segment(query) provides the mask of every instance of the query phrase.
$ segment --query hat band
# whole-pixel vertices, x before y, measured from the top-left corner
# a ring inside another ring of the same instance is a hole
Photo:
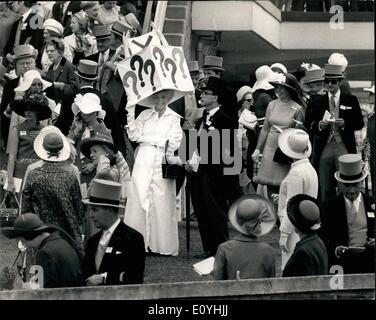
[[[120,203],[120,201],[118,200],[114,200],[106,199],[95,197],[90,196],[89,198],[89,202],[98,203],[108,204],[115,205],[119,205]]]
[[[97,77],[97,75],[84,73],[79,70],[78,71],[78,75],[82,77],[89,78],[93,78],[93,79]]]
[[[223,67],[218,65],[205,65],[201,68],[205,69],[210,68],[219,68],[223,69]]]
[[[361,173],[354,175],[344,175],[340,173],[339,176],[341,179],[346,180],[354,180],[358,179],[362,177],[363,173],[361,171]]]

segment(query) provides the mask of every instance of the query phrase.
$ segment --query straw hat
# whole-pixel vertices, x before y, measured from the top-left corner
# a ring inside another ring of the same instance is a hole
[[[93,179],[91,183],[89,199],[81,201],[85,204],[92,205],[106,206],[120,208],[126,208],[120,204],[120,202],[122,187],[123,186],[119,183],[107,180],[99,179]]]
[[[291,128],[285,130],[279,135],[278,140],[278,145],[282,152],[289,157],[293,159],[303,159],[307,158],[311,155],[312,149],[311,143],[309,139],[309,136],[304,130]]]
[[[105,145],[112,149],[115,154],[117,153],[117,149],[113,142],[112,136],[98,133],[93,137],[82,140],[80,147],[81,152],[86,158],[90,158],[90,148],[94,145]]]
[[[108,26],[103,25],[93,26],[93,34],[97,40],[99,39],[103,39],[110,38],[111,34],[111,31]]]
[[[15,47],[14,49],[14,53],[13,58],[15,62],[20,59],[32,57],[32,58],[36,59],[36,58],[38,54],[38,50],[35,49],[32,45],[28,44],[23,44],[25,45],[20,45]]]
[[[229,210],[229,219],[234,228],[243,234],[249,236],[260,237],[270,232],[274,227],[277,220],[276,212],[274,206],[271,201],[257,194],[250,194],[241,197],[232,204]]]
[[[303,80],[303,83],[306,84],[315,82],[324,81],[324,77],[325,71],[324,69],[311,69],[313,70],[309,70],[305,71],[305,76]]]
[[[15,219],[13,227],[6,227],[1,229],[2,233],[8,238],[13,239],[13,238],[28,237],[36,236],[40,234],[44,231],[53,230],[57,227],[53,225],[44,224],[40,219],[38,215],[31,213],[24,213]]]
[[[45,91],[48,87],[52,86],[52,83],[47,81],[43,80],[40,74],[37,70],[30,70],[26,72],[25,73],[22,80],[22,81],[20,85],[14,89],[15,92],[21,95],[27,91],[28,90],[29,90],[32,84],[35,79],[39,79],[42,83],[43,89],[42,87],[42,91]]]
[[[325,73],[324,78],[327,79],[343,79],[344,77],[343,73],[343,69],[341,65],[325,64],[324,71],[325,69]]]
[[[79,65],[78,65],[76,74],[80,77],[87,80],[94,81],[98,79],[98,63],[94,62],[95,61],[87,60],[84,59],[79,61]]]
[[[322,210],[320,202],[316,199],[308,195],[303,194],[299,194],[290,198],[287,205],[287,211],[288,217],[292,224],[300,231],[304,233],[313,233],[320,228],[320,217],[322,214]]]
[[[80,112],[84,114],[89,114],[95,112],[100,112],[102,109],[100,98],[94,93],[87,93],[82,96],[81,94],[76,95],[76,99],[75,97],[74,102],[72,105],[72,112],[76,115]]]
[[[339,157],[338,160],[339,169],[334,175],[336,180],[342,183],[357,183],[363,181],[366,177],[368,173],[363,169],[362,157],[358,154],[347,154]]]
[[[70,156],[70,145],[66,137],[59,131],[55,130],[51,130],[51,127],[40,131],[34,142],[34,149],[39,158],[45,161],[50,162],[61,162],[67,160]]]
[[[132,26],[128,25],[126,25],[118,21],[115,21],[112,27],[111,32],[112,32],[120,36],[123,36],[127,31],[132,29]]]
[[[269,66],[265,65],[261,66],[255,71],[256,81],[253,87],[252,88],[252,94],[256,91],[261,89],[265,90],[269,90],[275,88],[268,82],[275,79],[275,77],[274,73]]]

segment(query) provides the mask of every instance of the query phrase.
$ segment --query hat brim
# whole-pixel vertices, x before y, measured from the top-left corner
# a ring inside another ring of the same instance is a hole
[[[319,78],[315,79],[303,80],[303,83],[306,84],[317,82],[325,81],[324,80],[324,78]]]
[[[19,100],[14,100],[10,105],[11,109],[17,114],[23,117],[25,116],[25,110],[29,110],[34,111],[38,113],[38,119],[41,120],[49,119],[51,117],[52,113],[52,112],[48,105],[43,104],[36,101],[35,102],[31,101],[28,101],[26,107],[23,99]]]
[[[324,75],[324,80],[327,79],[343,79],[345,78],[342,74],[341,76],[339,75],[331,75],[327,74],[329,75]]]
[[[368,174],[367,172],[363,170],[362,172],[362,176],[357,179],[349,180],[342,179],[340,176],[340,172],[339,171],[335,172],[334,176],[337,181],[345,184],[348,183],[348,184],[353,183],[357,183],[362,181],[366,178]]]
[[[273,81],[269,81],[269,82],[272,86],[276,88],[278,86],[282,86],[290,90],[293,90],[291,91],[295,94],[298,94],[297,89],[296,89],[289,85],[284,83],[275,82]]]
[[[14,89],[15,92],[20,93],[25,92],[30,89],[31,85],[32,85],[32,81],[26,81],[19,86]],[[42,87],[42,91],[44,91],[48,88],[52,86],[52,83],[42,79],[40,79],[42,83],[43,89]]]
[[[276,223],[277,219],[276,211],[274,206],[271,201],[260,195],[256,194],[249,194],[241,197],[236,200],[231,206],[228,214],[230,222],[235,229],[244,235],[249,236],[260,237],[267,234],[272,231]],[[269,215],[268,221],[260,222],[260,232],[256,234],[255,232],[251,234],[244,229],[239,223],[237,219],[236,212],[239,205],[243,201],[249,199],[260,201],[266,205]]]
[[[261,89],[264,90],[268,91],[269,90],[274,89],[274,86],[272,85],[267,81],[261,81],[259,82],[255,82],[254,86],[252,88],[252,93],[254,93],[256,91]]]
[[[204,66],[203,65],[202,70],[212,70],[224,72],[226,70],[222,67],[212,66]]]
[[[46,130],[38,134],[34,141],[34,148],[35,152],[39,158],[45,161],[50,162],[60,162],[65,161],[70,158],[71,150],[70,145],[68,141],[65,136],[61,133],[57,131]],[[56,157],[49,157],[48,153],[47,152],[43,147],[43,143],[45,136],[51,133],[52,132],[53,132],[57,134],[62,138],[63,142],[63,147],[58,156]]]
[[[21,229],[17,229],[13,227],[6,227],[1,229],[1,231],[4,235],[6,237],[10,239],[19,238],[24,236],[27,235],[39,234],[42,231],[48,230],[55,229],[54,226],[50,225],[42,225],[42,226],[32,230]]]
[[[90,157],[90,148],[94,145],[104,145],[108,146],[115,154],[117,151],[117,149],[114,144],[109,141],[105,141],[94,137],[95,138],[91,138],[85,139],[81,142],[80,148],[81,152],[85,157],[89,159]]]
[[[125,208],[125,206],[119,204],[119,205],[110,204],[102,203],[90,202],[90,200],[88,199],[84,200],[82,200],[82,204],[83,203],[87,205],[90,205],[105,206],[117,208]]]
[[[290,128],[285,130],[281,133],[280,134],[278,138],[278,145],[282,152],[289,157],[293,159],[298,159],[298,160],[302,159],[309,158],[312,152],[312,146],[310,141],[308,141],[308,145],[306,151],[302,153],[296,152],[290,149],[288,145],[288,140],[291,135],[299,130],[299,129]],[[304,132],[304,129],[300,131]]]
[[[79,72],[75,71],[75,73],[77,76],[86,80],[93,81],[95,81],[99,79],[99,76],[98,75],[94,77],[87,77],[80,74]]]
[[[170,90],[174,91],[174,95],[173,96],[167,104],[168,105],[179,99],[192,92],[192,91],[180,91],[175,89],[169,88],[161,88],[160,90],[156,90],[154,93],[140,101],[137,102],[137,104],[147,107],[151,108],[154,107],[151,96],[154,94],[159,92],[163,90]],[[194,93],[194,88],[193,90]]]

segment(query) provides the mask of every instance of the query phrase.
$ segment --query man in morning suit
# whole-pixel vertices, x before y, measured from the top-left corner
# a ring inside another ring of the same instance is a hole
[[[311,131],[310,136],[315,138],[315,148],[314,152],[319,163],[314,165],[318,170],[321,193],[321,201],[324,201],[332,197],[336,196],[336,182],[334,178],[335,171],[338,170],[338,157],[348,153],[356,153],[356,145],[354,131],[362,129],[364,125],[359,103],[355,96],[341,93],[339,86],[339,81],[343,78],[342,71],[342,67],[338,65],[332,65],[326,64],[324,78],[328,93],[311,101],[308,106],[310,113],[309,120],[305,123],[305,127]],[[325,114],[330,115],[330,117],[324,117]]]
[[[128,226],[119,219],[118,214],[119,208],[124,208],[119,203],[121,192],[121,184],[115,182],[99,179],[94,179],[90,192],[89,199],[82,201],[89,205],[90,215],[96,225],[101,231],[89,238],[86,246],[83,267],[83,275],[87,286],[139,284],[143,283],[145,260],[144,240],[142,235],[137,231]]]
[[[196,127],[198,138],[197,142],[199,155],[201,158],[197,173],[193,173],[192,166],[189,161],[186,165],[187,171],[192,172],[191,186],[192,194],[192,202],[197,218],[204,254],[196,257],[200,258],[204,258],[215,255],[218,245],[228,240],[228,213],[229,205],[240,196],[240,189],[238,177],[241,167],[241,157],[236,138],[237,122],[222,111],[218,102],[219,93],[225,86],[222,80],[215,77],[209,77],[206,86],[202,89],[201,98],[201,104],[206,110],[202,118],[197,122]]]
[[[81,10],[81,6],[80,1],[56,1],[52,8],[52,18],[60,22],[64,27],[64,36],[69,36],[72,32],[70,26],[72,15],[80,11]]]
[[[328,200],[323,203],[324,213],[322,220],[322,233],[320,234],[327,248],[329,260],[329,267],[335,265],[339,265],[343,267],[345,273],[375,273],[375,206],[373,198],[361,192],[361,185],[367,174],[362,168],[362,160],[360,154],[348,154],[339,157],[339,171],[335,172],[335,177],[339,184],[340,194],[336,197]]]

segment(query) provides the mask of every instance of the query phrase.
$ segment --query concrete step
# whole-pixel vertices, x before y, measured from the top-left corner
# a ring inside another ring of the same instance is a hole
[[[188,1],[168,1],[168,6],[173,5],[182,6],[186,6],[188,5]]]
[[[166,14],[166,18],[173,19],[185,19],[187,15],[187,7],[185,6],[170,6],[170,4],[167,8]]]
[[[165,33],[184,33],[186,25],[186,20],[184,19],[170,19],[166,18],[165,21],[163,31]]]
[[[164,35],[166,39],[169,44],[169,45],[174,46],[183,46],[184,40],[184,35],[179,33],[178,34],[172,33],[164,33]]]

